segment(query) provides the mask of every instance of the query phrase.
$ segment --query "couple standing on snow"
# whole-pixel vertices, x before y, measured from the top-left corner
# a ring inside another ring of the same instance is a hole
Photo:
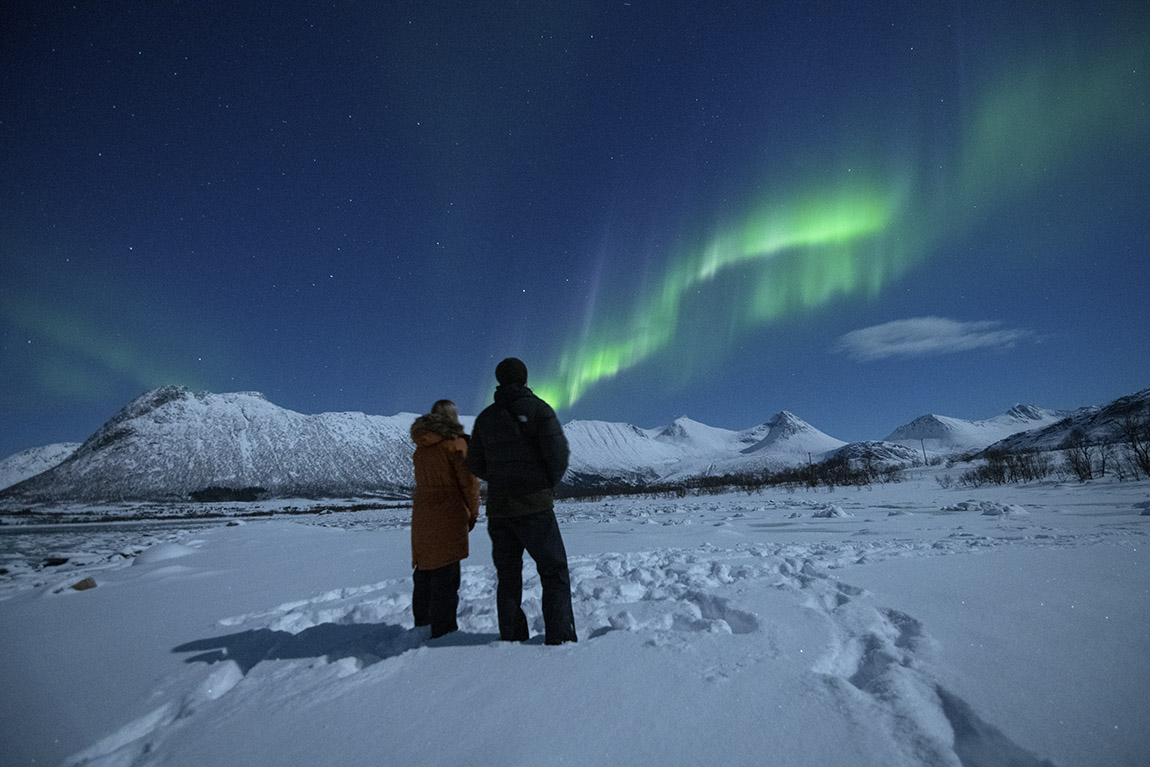
[[[570,449],[554,411],[527,387],[527,368],[521,360],[509,357],[497,365],[494,403],[479,413],[470,438],[465,434],[453,402],[439,399],[428,414],[419,417],[411,427],[411,436],[417,447],[413,456],[415,483],[411,532],[414,573],[413,608],[415,626],[430,625],[432,639],[456,630],[461,560],[468,556],[468,535],[478,521],[479,478],[488,481],[487,516],[497,580],[497,607],[500,638],[506,641],[526,641],[530,635],[522,604],[522,556],[525,549],[535,561],[541,581],[546,644],[577,641],[566,553],[553,508],[553,490],[566,471]]]

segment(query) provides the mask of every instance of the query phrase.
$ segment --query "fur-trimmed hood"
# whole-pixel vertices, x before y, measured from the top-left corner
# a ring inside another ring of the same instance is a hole
[[[445,416],[437,414],[426,414],[418,417],[410,428],[410,434],[413,441],[420,446],[429,446],[444,440],[449,440],[457,438],[466,438],[462,425]]]

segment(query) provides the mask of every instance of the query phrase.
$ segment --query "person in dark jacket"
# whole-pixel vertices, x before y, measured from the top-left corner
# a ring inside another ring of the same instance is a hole
[[[566,552],[554,512],[553,491],[568,467],[569,446],[553,409],[527,388],[527,368],[518,358],[507,358],[496,367],[497,387],[492,405],[483,410],[476,419],[466,460],[473,473],[489,483],[486,507],[494,563],[497,571],[497,607],[500,638],[509,641],[526,641],[530,635],[522,604],[522,556],[525,549],[535,562],[541,580],[546,644],[559,644],[577,641]]]
[[[457,630],[458,591],[461,577],[460,561],[469,555],[468,536],[478,517],[479,482],[466,466],[467,438],[459,421],[455,404],[448,400],[438,400],[429,414],[419,416],[410,428],[411,437],[416,446],[413,456],[415,483],[411,528],[412,558],[414,567],[412,606],[416,626],[430,625],[432,639]]]

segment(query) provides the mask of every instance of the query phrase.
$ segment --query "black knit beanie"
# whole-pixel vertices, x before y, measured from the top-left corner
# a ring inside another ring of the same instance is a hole
[[[516,384],[526,384],[527,380],[527,369],[524,363],[517,358],[511,357],[503,360],[497,365],[495,373],[499,385]]]

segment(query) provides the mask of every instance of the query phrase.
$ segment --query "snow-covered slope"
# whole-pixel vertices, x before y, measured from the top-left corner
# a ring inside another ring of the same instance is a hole
[[[604,479],[647,480],[657,478],[668,466],[683,458],[682,446],[656,440],[650,432],[629,424],[598,421],[576,420],[563,425],[571,451],[567,481],[595,481]]]
[[[212,487],[261,487],[274,494],[333,495],[390,492],[412,483],[411,446],[407,431],[415,415],[371,416],[360,413],[329,413],[305,415],[281,408],[255,393],[193,393],[181,387],[163,387],[142,396],[125,407],[58,466],[5,490],[5,496],[50,500],[104,500],[186,498],[190,493]]]
[[[684,453],[706,453],[726,451],[731,449],[738,433],[730,430],[708,426],[682,415],[667,426],[649,431],[654,440],[681,448]]]
[[[1122,434],[1124,428],[1139,425],[1144,429],[1150,428],[1150,389],[1145,389],[1136,393],[1119,398],[1101,407],[1087,407],[1069,414],[1050,425],[1011,436],[993,444],[992,448],[1010,451],[1027,449],[1050,450],[1062,448],[1073,430],[1078,429],[1090,440],[1101,444],[1124,441]]]
[[[31,448],[12,455],[0,461],[0,489],[6,488],[54,467],[70,456],[80,447],[80,443],[66,442]]]
[[[984,420],[972,421],[931,414],[921,416],[893,431],[885,440],[918,450],[924,445],[928,451],[935,453],[959,453],[982,449],[995,442],[1017,433],[1046,427],[1064,418],[1066,414],[1029,405],[1017,405],[1002,415]]]
[[[851,443],[838,450],[833,451],[832,455],[837,458],[844,458],[858,465],[869,463],[881,465],[894,465],[905,466],[923,462],[924,458],[920,452],[904,445],[883,441],[866,441]]]
[[[531,567],[524,573],[524,608],[533,639],[523,644],[499,642],[495,574],[481,518],[462,569],[457,632],[432,641],[412,620],[409,513],[393,509],[197,528],[125,526],[26,532],[0,575],[0,715],[4,765],[231,767],[420,765],[748,765],[898,767],[1109,767],[1146,764],[1147,616],[1150,612],[1150,549],[1146,547],[1145,482],[1101,482],[942,489],[929,473],[869,490],[771,489],[760,494],[559,503],[557,511],[568,553],[578,644],[544,646],[539,577]],[[45,554],[67,563],[42,567]]]

